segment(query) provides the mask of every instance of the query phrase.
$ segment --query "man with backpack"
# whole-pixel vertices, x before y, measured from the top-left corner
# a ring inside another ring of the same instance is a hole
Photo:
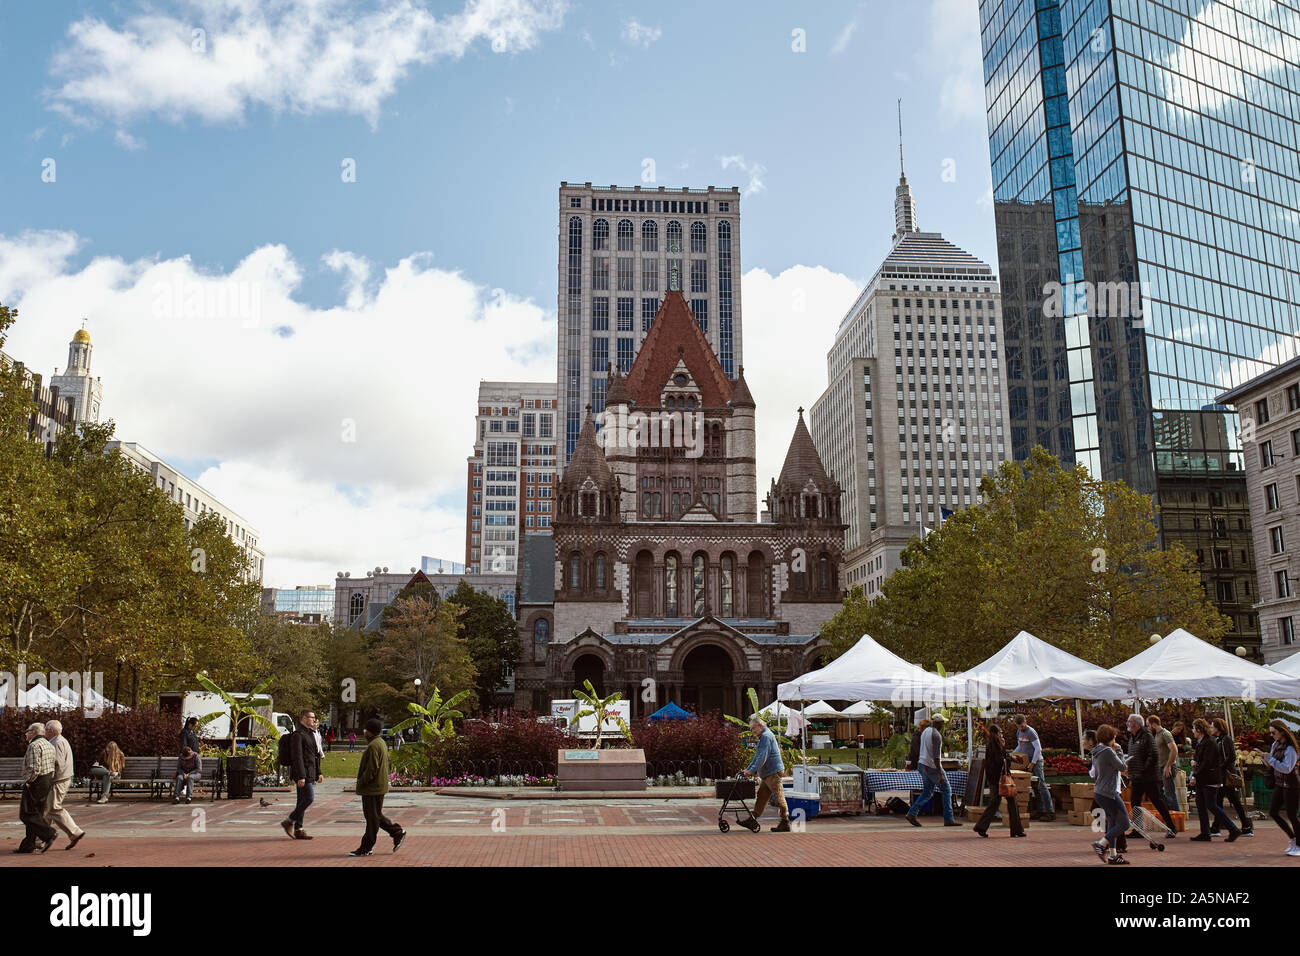
[[[320,753],[317,748],[315,733],[316,717],[313,711],[305,710],[299,714],[300,727],[289,736],[288,751],[290,774],[295,783],[297,798],[294,810],[280,825],[291,839],[312,839],[303,831],[305,812],[314,800],[314,784],[322,782]],[[280,743],[280,759],[284,760],[286,745],[283,736]]]

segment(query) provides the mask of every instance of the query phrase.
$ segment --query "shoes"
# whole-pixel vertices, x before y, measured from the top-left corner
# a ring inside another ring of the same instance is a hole
[[[1253,827],[1248,829],[1243,829],[1240,835],[1244,837],[1254,837]]]
[[[1092,847],[1102,861],[1105,862],[1107,857],[1108,848],[1100,842],[1094,842]]]
[[[976,835],[983,838],[989,837],[986,831],[975,828],[973,831]]]
[[[357,850],[352,851],[347,855],[350,857],[367,857],[373,855],[373,851],[357,849]]]
[[[1238,839],[1243,833],[1239,830],[1234,830],[1227,837],[1225,842],[1231,843]]]
[[[1120,865],[1129,865],[1129,861],[1122,856],[1117,854],[1107,860],[1107,864]]]
[[[20,846],[11,851],[14,854],[31,854],[35,851],[33,847],[26,847]]]
[[[399,849],[406,837],[406,831],[404,830],[399,830],[397,834],[393,836],[393,852],[395,853]]]
[[[58,838],[57,834],[55,834],[39,849],[42,854],[48,851],[54,844]]]
[[[788,820],[782,820],[775,826],[770,828],[770,832],[783,833],[792,831]]]
[[[174,797],[172,803],[173,801],[173,805],[178,805],[181,801],[179,797]]]
[[[1028,833],[1022,832],[1018,833],[1012,833],[1011,836],[1013,838],[1026,838]]]
[[[71,838],[69,844],[65,848],[65,850],[72,850],[82,838],[87,834],[84,830]]]
[[[1130,838],[1137,839],[1141,838],[1141,834],[1140,834],[1135,830],[1131,830],[1125,834],[1126,838]]]
[[[962,822],[954,820],[944,821],[944,827],[959,827],[964,826]]]
[[[1213,842],[1211,837],[1207,834],[1200,834],[1190,839],[1190,842]]]
[[[109,799],[101,797],[94,802],[99,805],[103,805],[109,803]]]
[[[748,821],[740,824],[754,833],[757,833],[761,831],[761,825],[756,818],[751,816]]]
[[[297,829],[293,835],[294,839],[301,840],[311,840],[313,838],[307,834],[304,829]]]
[[[1285,851],[1289,856],[1297,847],[1296,841],[1293,839],[1291,839]]]
[[[1286,854],[1290,856],[1300,856],[1300,846],[1294,846],[1287,850]]]
[[[192,798],[187,796],[184,801],[187,805],[191,803],[192,802]]]
[[[1052,822],[1055,820],[1056,816],[1054,812],[1049,812],[1042,815],[1038,818],[1043,822]]]
[[[292,839],[294,838],[293,822],[287,819],[282,821],[280,825],[288,837]]]
[[[905,818],[912,826],[917,827],[921,827],[922,825],[915,815],[908,813]]]
[[[1172,829],[1167,831],[1167,839],[1175,839],[1177,836],[1177,831]]]

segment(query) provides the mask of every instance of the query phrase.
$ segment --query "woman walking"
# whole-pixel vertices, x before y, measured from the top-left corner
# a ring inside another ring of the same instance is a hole
[[[1112,864],[1127,865],[1127,861],[1116,848],[1117,844],[1125,835],[1129,825],[1129,816],[1120,797],[1119,777],[1126,764],[1126,758],[1122,756],[1115,741],[1116,731],[1114,727],[1103,724],[1096,730],[1096,743],[1091,752],[1092,768],[1095,774],[1094,798],[1106,813],[1107,829],[1103,838],[1092,845],[1102,861]]]
[[[990,802],[974,827],[974,832],[981,837],[987,838],[987,831],[999,809],[1002,798],[1006,797],[1009,819],[1010,837],[1026,837],[1020,818],[1015,795],[1004,795],[1000,788],[1003,777],[1010,779],[1011,761],[1004,742],[1001,728],[995,723],[990,723],[987,733],[988,741],[984,761],[984,770],[990,790]]]
[[[89,775],[101,781],[101,797],[96,801],[99,805],[108,803],[111,794],[113,780],[119,777],[125,765],[125,755],[114,741],[110,741],[104,748],[98,761],[89,768]]]
[[[1291,839],[1285,853],[1290,856],[1300,856],[1300,847],[1296,844],[1300,835],[1300,822],[1297,818],[1297,812],[1300,808],[1300,774],[1297,770],[1297,760],[1300,755],[1300,748],[1294,735],[1282,720],[1274,720],[1268,725],[1274,741],[1270,751],[1256,750],[1262,754],[1266,765],[1272,770],[1274,781],[1273,797],[1270,807],[1270,816]],[[1284,809],[1286,816],[1281,815]]]
[[[1241,796],[1242,779],[1238,765],[1235,743],[1224,718],[1214,718],[1210,725],[1210,732],[1219,746],[1223,760],[1223,785],[1219,791],[1218,806],[1222,809],[1225,798],[1231,805],[1241,821],[1241,836],[1253,836],[1253,825],[1246,813]],[[1210,831],[1212,836],[1221,832],[1217,820],[1211,827]]]
[[[1190,842],[1212,842],[1209,825],[1211,815],[1218,824],[1228,826],[1229,832],[1226,842],[1231,843],[1241,836],[1241,830],[1233,823],[1221,806],[1222,798],[1220,792],[1224,781],[1223,772],[1223,753],[1217,741],[1211,734],[1206,720],[1198,718],[1193,722],[1193,733],[1196,739],[1193,773],[1190,783],[1195,789],[1200,831]]]

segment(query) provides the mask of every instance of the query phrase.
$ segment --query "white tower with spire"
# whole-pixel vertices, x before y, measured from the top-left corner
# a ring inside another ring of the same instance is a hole
[[[69,344],[68,364],[63,374],[54,374],[50,380],[50,388],[57,388],[60,401],[71,399],[73,406],[73,422],[98,422],[101,418],[102,384],[100,379],[92,376],[90,371],[92,350],[91,338],[83,320],[82,328],[77,330]]]
[[[915,202],[904,172],[903,155],[903,144],[901,114],[901,99],[898,99],[899,156],[900,164],[900,181],[896,188],[895,207],[895,216],[896,230],[892,238],[895,244],[907,233],[919,232]]]

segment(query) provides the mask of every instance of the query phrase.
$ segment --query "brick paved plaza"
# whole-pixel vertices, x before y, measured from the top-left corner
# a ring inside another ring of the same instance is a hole
[[[806,832],[781,835],[766,832],[776,815],[768,810],[763,833],[756,835],[735,827],[725,836],[716,827],[716,800],[511,800],[441,796],[431,793],[391,794],[386,806],[390,816],[409,830],[408,840],[396,856],[382,832],[373,858],[353,859],[345,855],[357,846],[363,827],[359,798],[327,785],[307,815],[312,841],[290,841],[277,826],[292,806],[288,793],[266,794],[267,808],[252,801],[196,802],[189,806],[132,799],[101,806],[72,803],[69,807],[89,835],[70,853],[64,835],[46,855],[11,855],[21,837],[16,800],[0,801],[0,867],[213,866],[234,865],[465,866],[717,866],[1102,866],[1090,848],[1092,836],[1086,829],[1058,823],[1032,825],[1028,839],[1012,840],[996,827],[987,840],[974,836],[969,823],[960,829],[944,829],[936,816],[917,830],[896,817],[821,817],[808,822]],[[1161,854],[1133,840],[1129,857],[1133,867],[1300,865],[1282,854],[1286,839],[1269,820],[1256,821],[1257,836],[1232,843],[1191,844],[1183,833]],[[195,811],[202,811],[207,832],[194,832]]]

